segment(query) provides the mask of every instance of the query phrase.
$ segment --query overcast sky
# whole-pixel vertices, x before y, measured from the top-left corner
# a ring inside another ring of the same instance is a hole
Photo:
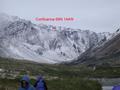
[[[30,20],[35,23],[41,23],[53,25],[70,27],[74,28],[83,29],[88,29],[97,32],[113,32],[120,27],[120,0],[0,0],[0,12],[6,13],[10,15],[13,15],[18,16],[22,18]],[[77,18],[77,20],[66,22],[68,21],[53,21],[49,22],[45,21],[39,21],[39,22],[34,19],[37,17],[70,17]]]

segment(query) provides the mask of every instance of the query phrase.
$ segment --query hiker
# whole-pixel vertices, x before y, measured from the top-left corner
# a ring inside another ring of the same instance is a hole
[[[18,90],[35,90],[35,88],[30,84],[30,80],[28,76],[26,75],[24,76],[23,76],[22,80],[20,82],[21,84]]]
[[[112,90],[120,90],[120,85],[116,85],[118,86],[114,86]]]
[[[45,80],[40,76],[39,76],[36,81],[35,85],[33,86],[37,89],[35,90],[47,90],[47,86]]]

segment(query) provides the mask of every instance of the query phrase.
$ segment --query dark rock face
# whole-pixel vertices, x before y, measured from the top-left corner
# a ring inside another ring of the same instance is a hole
[[[118,33],[118,34],[106,42],[102,44],[101,45],[96,47],[90,48],[81,55],[80,55],[76,61],[70,62],[73,64],[79,64],[94,65],[106,65],[104,64],[109,65],[119,65],[120,63],[120,33]]]

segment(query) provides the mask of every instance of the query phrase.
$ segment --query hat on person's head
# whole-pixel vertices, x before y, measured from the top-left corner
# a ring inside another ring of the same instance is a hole
[[[28,84],[30,81],[30,79],[28,75],[24,75],[22,79],[20,80],[22,81],[26,81]]]

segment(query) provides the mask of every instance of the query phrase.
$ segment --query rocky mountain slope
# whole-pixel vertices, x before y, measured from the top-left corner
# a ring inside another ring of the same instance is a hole
[[[89,48],[102,43],[107,40],[111,37],[111,33],[97,33],[92,31],[86,30],[75,29],[67,28],[59,26],[58,27],[50,25],[46,25],[42,24],[38,25],[34,24],[30,21],[18,18],[19,17],[9,16],[5,14],[0,14],[0,56],[5,57],[13,58],[30,60],[35,61],[41,63],[59,63],[65,61],[70,61],[74,59],[75,59]]]
[[[111,39],[98,46],[94,47],[89,49],[81,55],[80,55],[76,61],[70,62],[73,64],[80,64],[95,65],[106,65],[104,66],[111,65],[120,65],[120,29],[118,29],[113,35]]]

